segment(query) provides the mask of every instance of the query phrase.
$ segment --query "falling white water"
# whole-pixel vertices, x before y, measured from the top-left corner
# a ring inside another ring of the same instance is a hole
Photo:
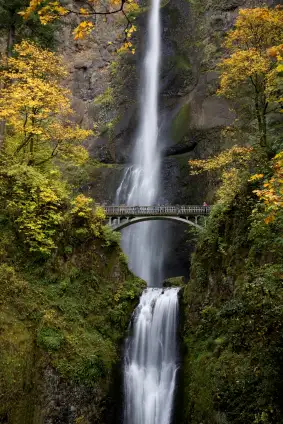
[[[176,336],[178,305],[178,289],[149,288],[142,294],[139,305],[135,312],[132,325],[133,333],[127,341],[124,369],[124,386],[125,394],[124,417],[124,424],[170,424],[173,404],[175,383],[177,370],[177,345]],[[152,205],[158,202],[158,194],[160,187],[160,150],[158,146],[158,93],[160,50],[160,0],[153,0],[149,16],[147,48],[144,60],[140,124],[133,157],[133,165],[126,169],[124,176],[116,194],[116,203],[134,206],[145,206]],[[158,222],[145,222],[130,226],[123,230],[122,246],[129,259],[130,266],[133,271],[147,282],[149,287],[161,287],[163,278],[164,240],[164,234],[160,233],[160,226]]]
[[[157,202],[160,185],[160,152],[158,146],[158,94],[160,51],[160,0],[152,0],[151,10],[149,15],[148,28],[148,36],[146,54],[144,59],[141,98],[141,110],[140,123],[133,156],[133,165],[126,170],[124,177],[117,191],[116,204],[126,204],[131,206],[152,205]],[[158,235],[160,226],[158,223],[144,222],[128,228],[123,231],[122,246],[129,259],[130,268],[138,275],[148,282],[149,286],[161,286],[162,279],[163,249],[161,239]]]
[[[178,288],[174,289],[148,289],[142,294],[139,305],[135,312],[133,327],[133,336],[129,339],[125,359],[125,371],[124,375],[125,385],[125,399],[124,424],[170,424],[171,419],[177,368],[176,364],[177,350],[176,332],[178,309]]]

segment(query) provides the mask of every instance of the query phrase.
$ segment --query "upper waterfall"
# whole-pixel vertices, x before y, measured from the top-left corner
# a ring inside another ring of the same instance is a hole
[[[149,206],[158,202],[158,195],[160,188],[160,150],[158,144],[158,98],[159,74],[161,50],[160,7],[160,0],[153,0],[149,17],[146,49],[142,71],[142,81],[140,89],[141,105],[139,125],[132,159],[133,165],[126,170],[116,195],[116,204],[126,204],[130,206],[145,205]],[[151,286],[160,286],[162,281],[163,256],[163,247],[161,242],[160,224],[147,222],[138,224],[133,228],[126,229],[123,233],[122,246],[129,259],[130,268]]]
[[[146,54],[144,59],[143,80],[141,98],[141,115],[139,131],[135,146],[134,157],[134,164],[141,169],[142,174],[139,185],[136,189],[136,194],[134,200],[137,204],[152,205],[156,200],[160,178],[160,161],[158,147],[158,96],[159,76],[160,54],[160,15],[159,11],[160,5],[160,0],[154,0],[152,4],[152,9],[149,17],[148,30],[148,36]]]

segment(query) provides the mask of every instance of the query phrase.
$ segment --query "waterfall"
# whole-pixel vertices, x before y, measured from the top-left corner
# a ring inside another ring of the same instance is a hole
[[[164,290],[151,288],[144,291],[141,297],[139,305],[135,312],[133,324],[133,335],[128,341],[125,358],[125,399],[126,397],[124,420],[124,424],[170,424],[177,368],[176,366],[177,348],[176,335],[178,304],[178,289],[168,289]]]
[[[133,155],[133,166],[128,168],[117,191],[116,204],[126,204],[130,206],[146,205],[150,206],[157,202],[160,185],[160,152],[158,146],[158,96],[160,53],[160,0],[153,0],[148,23],[148,35],[146,53],[143,64],[143,79],[141,95],[141,111],[140,122]],[[156,223],[147,222],[138,224],[123,231],[122,244],[123,249],[128,256],[130,268],[151,286],[160,286],[162,282],[163,254],[163,248],[159,238],[160,226]]]
[[[125,395],[124,416],[124,424],[170,424],[171,420],[174,392],[177,369],[177,343],[176,336],[178,305],[178,289],[171,289],[153,288],[162,286],[164,253],[164,235],[158,222],[145,222],[133,225],[123,230],[122,241],[122,246],[129,259],[130,268],[148,283],[149,288],[142,294],[139,305],[135,311],[132,326],[133,334],[127,339],[124,363],[124,391]],[[133,165],[127,168],[116,194],[116,203],[132,206],[144,205],[149,206],[158,203],[158,196],[160,188],[160,150],[158,146],[158,91],[161,42],[160,25],[160,0],[152,0],[148,24],[148,37],[143,69],[140,124],[133,154]]]

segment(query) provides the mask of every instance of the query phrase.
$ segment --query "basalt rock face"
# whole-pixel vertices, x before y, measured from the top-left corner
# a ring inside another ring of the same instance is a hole
[[[253,7],[268,3],[275,5],[276,1],[250,0],[204,0],[200,2],[184,0],[171,0],[162,5],[162,60],[160,90],[160,142],[164,157],[162,164],[162,188],[161,201],[176,204],[201,204],[204,200],[211,204],[218,181],[209,179],[205,176],[189,176],[188,159],[205,158],[231,146],[232,142],[221,134],[226,126],[232,126],[236,116],[226,100],[217,96],[218,83],[217,63],[224,53],[221,46],[226,32],[232,27],[240,7]],[[123,30],[123,23],[115,18],[106,23],[101,22],[96,32],[91,39],[77,43],[70,41],[68,27],[61,46],[70,64],[70,84],[74,97],[73,103],[79,120],[88,128],[98,125],[98,136],[90,138],[88,145],[91,156],[112,167],[95,170],[89,191],[99,202],[112,203],[125,166],[129,163],[137,129],[139,109],[138,98],[141,63],[145,44],[146,30],[145,25],[147,17],[146,11],[137,18],[138,31],[135,36],[136,55],[114,53],[119,44],[117,37]],[[174,233],[174,240],[168,253],[167,267],[170,276],[183,274],[183,268],[188,268],[188,252],[193,249],[193,244],[184,244],[184,229],[178,226],[170,225],[167,230]]]

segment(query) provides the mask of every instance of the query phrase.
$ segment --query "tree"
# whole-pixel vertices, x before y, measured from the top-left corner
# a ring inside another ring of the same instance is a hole
[[[45,257],[50,255],[57,250],[62,240],[68,245],[74,246],[87,241],[95,237],[103,237],[105,217],[103,209],[94,205],[93,199],[88,198],[81,194],[72,199],[70,195],[70,188],[62,178],[60,172],[54,168],[43,173],[41,169],[19,163],[0,168],[0,209],[1,221],[10,226],[27,247],[29,251]]]
[[[73,32],[75,40],[82,39],[92,32],[96,24],[97,17],[102,16],[106,17],[107,15],[120,14],[125,18],[126,24],[124,31],[124,46],[125,46],[134,52],[131,44],[129,40],[136,29],[135,25],[133,25],[133,20],[136,18],[131,14],[139,9],[139,7],[135,0],[109,0],[105,2],[99,2],[96,0],[84,0],[84,7],[76,6],[75,4],[72,6],[66,5],[64,0],[30,0],[28,7],[19,13],[26,19],[29,19],[32,14],[37,14],[39,17],[42,24],[45,25],[68,16],[73,15],[82,18],[82,21],[76,27]]]
[[[229,53],[229,57],[222,60],[219,66],[221,72],[220,87],[218,94],[226,96],[228,98],[237,98],[252,99],[253,109],[253,113],[257,121],[260,143],[263,148],[269,151],[270,149],[269,141],[267,137],[267,114],[271,111],[275,111],[277,105],[274,98],[270,96],[271,91],[275,95],[274,85],[276,86],[274,69],[278,66],[277,61],[271,53],[271,48],[280,45],[283,39],[283,10],[279,7],[272,9],[265,7],[261,8],[247,9],[241,9],[235,24],[235,28],[229,32],[224,45],[227,49]],[[277,95],[274,97],[281,97],[277,89]]]
[[[253,153],[254,153],[252,148],[233,146],[231,149],[223,151],[216,156],[203,160],[190,160],[189,164],[191,168],[191,175],[197,175],[206,172],[218,172],[221,181],[221,185],[218,190],[216,195],[217,199],[220,203],[229,203],[241,189],[243,184],[247,181],[248,169],[248,165]]]
[[[27,37],[34,40],[39,43],[44,47],[48,46],[50,47],[54,42],[54,33],[55,25],[52,23],[42,26],[39,18],[36,14],[31,14],[28,19],[24,19],[19,13],[23,8],[28,6],[30,0],[0,0],[0,33],[6,37],[7,41],[7,54],[10,55],[14,44],[21,42],[23,38]]]
[[[275,156],[272,161],[272,176],[266,177],[265,178],[262,189],[253,190],[264,204],[266,216],[265,219],[265,223],[268,224],[275,221],[278,216],[283,214],[283,153],[282,151]],[[250,181],[255,181],[264,178],[264,174],[256,174],[251,177]]]
[[[70,103],[70,92],[61,86],[61,79],[68,74],[60,56],[39,47],[35,44],[28,41],[24,41],[14,47],[15,57],[2,60],[2,69],[0,73],[0,83],[3,87],[0,100],[0,119],[6,120],[6,132],[5,136],[6,148],[6,153],[14,155],[21,155],[22,160],[31,165],[39,165],[55,157],[63,159],[70,158],[78,162],[83,161],[87,158],[87,151],[79,144],[90,135],[91,131],[82,129],[72,123],[70,119],[72,114]]]
[[[41,45],[51,47],[54,43],[54,34],[55,24],[51,23],[44,26],[40,23],[39,17],[35,14],[32,14],[29,18],[25,20],[19,14],[23,7],[29,5],[29,0],[0,0],[0,35],[7,40],[6,43],[6,52],[7,56],[11,56],[14,43],[15,44],[21,42],[23,38],[28,37],[34,40]],[[0,121],[0,150],[3,146],[3,139],[5,131],[5,121]],[[1,85],[0,89],[2,89]]]

